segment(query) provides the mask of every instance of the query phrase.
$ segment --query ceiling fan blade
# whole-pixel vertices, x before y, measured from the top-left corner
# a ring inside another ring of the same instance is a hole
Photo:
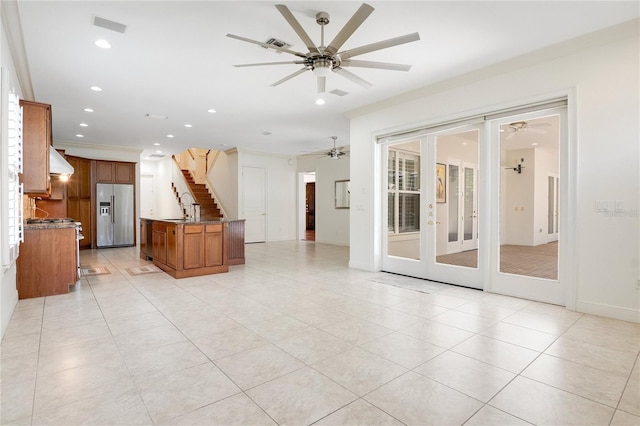
[[[275,6],[289,24],[307,47],[309,52],[318,54],[320,53],[314,43],[306,32],[295,17],[288,8],[288,7],[282,4],[277,4]]]
[[[324,93],[326,90],[326,77],[317,77],[317,93]]]
[[[510,133],[506,136],[505,140],[508,140],[514,137],[517,132],[515,131],[511,133]]]
[[[355,56],[400,45],[420,40],[419,32],[418,34],[417,32],[373,43],[352,49],[340,52],[340,57],[344,60]]]
[[[374,10],[374,8],[364,2],[356,12],[335,37],[333,40],[325,50],[325,54],[332,55],[337,53],[344,43],[357,29],[367,18]]]
[[[232,34],[226,34],[226,36],[231,38],[250,43],[258,45],[265,48],[287,53],[304,58],[308,56],[302,53],[279,47],[265,43],[250,39]]]
[[[308,70],[308,68],[307,67],[303,67],[303,68],[291,74],[276,82],[270,85],[273,87],[277,86],[301,74]]]
[[[368,88],[373,86],[372,84],[358,76],[342,68],[337,67],[333,69],[333,73],[334,72],[360,85],[365,88]]]
[[[380,69],[402,71],[409,71],[412,65],[381,62],[368,61],[352,60],[348,59],[341,62],[341,67],[358,67]]]
[[[244,64],[240,64],[232,65],[235,67],[242,67],[263,66],[271,65],[292,64],[304,64],[304,61],[284,61],[282,62],[278,62],[258,63]]]

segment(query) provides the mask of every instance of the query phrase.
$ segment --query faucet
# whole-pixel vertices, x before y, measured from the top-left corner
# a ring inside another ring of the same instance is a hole
[[[183,213],[183,219],[188,220],[186,219],[194,220],[194,215],[190,214],[192,213],[192,207],[195,203],[195,200],[193,196],[190,192],[186,191],[180,195],[180,200],[183,200],[184,195],[189,195],[191,198],[192,202],[190,206],[188,207],[188,211],[187,213],[187,208],[188,204],[180,201],[180,205]]]

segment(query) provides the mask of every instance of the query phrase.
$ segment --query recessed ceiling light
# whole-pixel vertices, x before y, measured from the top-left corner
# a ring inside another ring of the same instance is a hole
[[[184,127],[189,128],[194,127],[190,124],[184,124]]]
[[[467,146],[468,143],[466,142],[462,142],[462,146]]]
[[[144,115],[149,119],[160,120],[164,120],[168,119],[168,116],[148,113]]]
[[[208,109],[207,112],[210,113],[216,113],[216,110],[214,109]]]
[[[534,146],[538,146],[540,144],[536,142],[534,142],[530,145]]]
[[[155,152],[159,154],[163,153],[162,152],[161,150],[156,150]]]
[[[160,146],[160,143],[156,142],[152,144],[155,146]]]
[[[91,86],[90,88],[92,91],[101,92],[103,89],[97,86]]]
[[[146,160],[150,160],[152,158],[148,157],[143,158]]]
[[[81,134],[76,134],[75,136],[79,138],[83,138],[85,136]]]
[[[95,45],[101,48],[107,49],[111,48],[111,44],[107,41],[103,39],[99,39],[94,42]]]
[[[84,123],[80,123],[79,126],[82,127],[88,127],[88,124]]]
[[[174,138],[174,135],[171,134],[167,134],[166,137],[169,138]]]
[[[95,111],[94,110],[90,108],[84,108],[83,111],[91,113]]]
[[[319,98],[315,101],[316,105],[323,105],[325,104],[325,100],[321,98]]]

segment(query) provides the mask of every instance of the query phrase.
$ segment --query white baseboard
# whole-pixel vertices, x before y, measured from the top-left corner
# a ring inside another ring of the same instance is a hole
[[[362,262],[350,260],[348,265],[350,269],[355,269],[365,271],[370,271],[375,272],[371,267],[371,265],[365,262]]]
[[[640,323],[640,310],[615,306],[590,302],[578,301],[576,307],[576,311],[606,317],[632,322],[636,323]]]

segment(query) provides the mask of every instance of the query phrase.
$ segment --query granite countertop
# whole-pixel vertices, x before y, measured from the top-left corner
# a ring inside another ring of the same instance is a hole
[[[171,219],[151,218],[139,217],[142,219],[150,221],[154,221],[167,222],[179,224],[213,224],[233,222],[237,222],[238,220],[221,219],[213,220],[207,220],[193,221],[186,219]],[[244,218],[239,220],[244,221]]]
[[[74,222],[52,222],[48,223],[30,223],[32,224],[24,223],[24,230],[30,230],[53,229],[58,229],[75,228],[76,226]]]

